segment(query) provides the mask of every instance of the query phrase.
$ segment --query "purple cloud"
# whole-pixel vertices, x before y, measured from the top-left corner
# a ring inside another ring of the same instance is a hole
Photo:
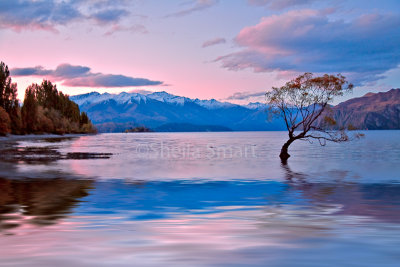
[[[29,0],[15,0],[11,1],[0,1],[0,28],[7,28],[15,31],[19,31],[27,29],[32,30],[45,30],[57,32],[57,26],[62,25],[66,25],[72,22],[77,21],[90,20],[100,24],[113,24],[118,23],[120,19],[128,15],[130,13],[123,8],[115,7],[122,4],[122,1],[108,1],[94,2],[90,0],[76,0],[64,1],[42,0],[33,1]]]
[[[297,10],[262,18],[259,24],[242,29],[235,39],[236,43],[243,48],[239,51],[215,59],[225,68],[232,70],[252,69],[256,72],[286,71],[303,72],[307,71],[319,73],[343,73],[359,82],[381,79],[381,74],[400,65],[400,15],[388,15],[372,14],[360,16],[350,21],[329,19],[326,11],[308,10]]]
[[[124,16],[128,15],[130,13],[129,12],[123,9],[110,9],[108,10],[102,10],[91,15],[91,17],[95,19],[98,22],[102,24],[106,24],[110,22],[117,22]]]
[[[316,0],[248,0],[249,5],[262,6],[268,6],[268,8],[275,10],[279,10],[295,6],[310,4],[314,2],[316,2]]]
[[[203,48],[215,45],[222,44],[226,43],[226,39],[224,38],[214,38],[216,39],[212,39],[207,41],[202,44],[202,46]]]
[[[76,66],[68,64],[62,64],[53,70],[49,70],[45,69],[41,66],[30,68],[17,68],[11,69],[11,75],[16,76],[42,76],[47,77],[55,81],[61,81],[63,85],[74,87],[128,87],[143,86],[162,85],[163,83],[159,81],[154,81],[143,78],[137,78],[121,75],[97,73],[93,73],[89,67],[81,66]]]
[[[38,67],[19,68],[15,68],[11,70],[11,74],[14,76],[43,76],[51,74],[51,72],[50,70],[46,70],[41,66],[36,66]]]
[[[225,99],[228,100],[246,100],[250,98],[257,97],[265,96],[265,92],[237,92],[227,98]]]
[[[197,1],[192,1],[194,2],[191,7],[179,11],[168,15],[165,17],[179,17],[191,14],[191,13],[203,10],[211,7],[217,4],[218,0],[195,0]]]

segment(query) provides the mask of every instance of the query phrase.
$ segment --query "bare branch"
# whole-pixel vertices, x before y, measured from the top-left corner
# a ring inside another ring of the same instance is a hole
[[[327,141],[338,142],[343,142],[351,140],[344,130],[338,131],[330,131],[314,125],[318,119],[324,112],[329,103],[337,96],[341,96],[352,90],[353,85],[348,83],[344,76],[340,74],[336,75],[324,75],[319,77],[315,77],[310,73],[306,73],[301,75],[279,88],[272,88],[272,91],[266,94],[267,103],[272,109],[276,108],[280,111],[279,113],[283,118],[287,129],[289,133],[289,139],[282,148],[281,157],[282,159],[282,153],[286,153],[286,159],[288,158],[287,149],[292,142],[296,140],[309,140],[313,139],[318,140],[321,145],[325,145]]]

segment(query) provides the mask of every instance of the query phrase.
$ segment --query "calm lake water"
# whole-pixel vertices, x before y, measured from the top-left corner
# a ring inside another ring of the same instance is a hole
[[[256,266],[400,266],[400,131],[368,131],[363,139],[343,144],[328,144],[322,148],[318,143],[298,142],[292,146],[288,165],[281,165],[278,155],[286,136],[284,132],[176,133],[103,134],[94,136],[40,140],[10,141],[2,140],[0,148],[0,266]]]

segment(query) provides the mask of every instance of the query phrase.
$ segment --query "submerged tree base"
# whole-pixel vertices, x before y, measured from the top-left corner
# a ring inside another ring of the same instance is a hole
[[[286,153],[281,152],[279,156],[281,160],[286,162],[289,158],[290,156],[291,155],[286,152]]]
[[[291,144],[295,139],[291,138],[282,146],[281,151],[279,156],[282,162],[285,163],[286,163],[288,159],[290,156],[289,152],[288,154],[288,149]]]
[[[281,152],[279,156],[283,165],[286,165],[290,156],[291,155],[286,152],[282,151]]]

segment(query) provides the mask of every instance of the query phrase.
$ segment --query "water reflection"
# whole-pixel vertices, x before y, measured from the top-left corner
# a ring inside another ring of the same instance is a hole
[[[290,173],[290,179],[285,183],[273,181],[205,181],[201,182],[185,181],[170,181],[158,182],[140,181],[134,182],[130,181],[96,182],[92,180],[66,179],[33,179],[17,180],[0,178],[0,187],[2,191],[0,198],[1,229],[16,227],[22,224],[50,225],[55,223],[71,214],[76,214],[84,216],[108,216],[119,217],[118,221],[145,220],[153,220],[169,218],[173,218],[178,215],[199,215],[255,210],[263,210],[269,214],[274,210],[280,210],[285,207],[292,209],[292,216],[302,216],[304,212],[314,212],[320,215],[335,216],[339,215],[362,216],[367,219],[395,223],[400,223],[400,185],[392,184],[375,184],[369,185],[342,183],[309,183],[304,175]]]
[[[341,207],[335,214],[341,214],[365,216],[378,220],[400,223],[400,184],[396,183],[381,183],[365,184],[344,182],[330,183],[313,183],[307,181],[307,175],[302,173],[297,173],[291,170],[289,164],[281,164],[286,173],[287,183],[291,189],[300,192],[303,198],[309,200],[311,205],[315,206],[322,205],[335,205]],[[335,172],[331,172],[331,176],[334,176],[339,182],[341,177],[346,177],[346,172],[340,171]]]
[[[348,163],[314,159],[310,164],[301,156],[285,165],[270,158],[249,158],[209,159],[203,156],[195,161],[188,159],[159,159],[137,157],[132,149],[132,135],[117,136],[89,137],[72,140],[63,140],[57,143],[37,142],[14,143],[6,148],[44,147],[53,149],[62,155],[75,152],[76,157],[64,158],[49,162],[41,161],[33,165],[24,160],[1,162],[0,183],[0,259],[3,265],[74,266],[146,265],[221,266],[241,265],[276,266],[339,266],[354,262],[354,256],[360,265],[397,266],[400,243],[400,185],[397,180],[390,182],[385,175],[371,179],[361,171],[355,172]],[[205,135],[204,140],[192,135],[175,139],[168,135],[165,142],[181,144],[183,140],[196,139],[196,144],[204,145],[212,139],[214,143],[240,143],[250,135],[244,132],[243,137],[227,140],[216,135]],[[94,158],[81,160],[81,153],[112,153],[111,158]],[[394,165],[395,159],[379,162],[381,168]],[[155,139],[158,135],[137,135],[140,142],[144,139]],[[390,178],[396,177],[396,168],[388,171]],[[268,142],[273,151],[279,151],[279,146]],[[112,145],[109,149],[104,145],[107,138]],[[257,147],[262,142],[259,137]],[[293,151],[298,154],[307,152]]]
[[[0,199],[0,231],[20,226],[24,224],[45,225],[49,225],[57,223],[60,219],[64,218],[72,212],[72,209],[78,205],[80,199],[88,195],[88,190],[92,188],[93,182],[89,180],[78,180],[62,179],[58,178],[54,179],[45,179],[13,180],[4,178],[0,178],[0,186],[1,190]]]
[[[268,263],[285,266],[296,264],[296,257],[305,258],[306,266],[320,266],[327,258],[339,265],[351,260],[351,255],[346,253],[346,247],[354,253],[368,253],[368,260],[395,262],[400,243],[397,237],[400,233],[399,222],[399,186],[385,184],[370,186],[351,184],[331,184],[309,183],[306,178],[297,181],[296,175],[286,182],[266,181],[160,181],[102,181],[60,179],[42,180],[20,180],[0,179],[0,187],[4,190],[0,199],[0,220],[2,233],[15,235],[0,237],[0,243],[7,243],[0,253],[3,262],[14,265],[22,262],[37,265],[48,265],[48,261],[59,264],[76,265],[96,265],[100,262],[129,265],[133,262],[140,264],[158,265],[168,262],[174,265],[264,265]],[[384,249],[385,253],[375,250],[377,246]],[[39,247],[34,245],[39,241],[45,243]],[[334,254],[342,257],[332,258]]]

